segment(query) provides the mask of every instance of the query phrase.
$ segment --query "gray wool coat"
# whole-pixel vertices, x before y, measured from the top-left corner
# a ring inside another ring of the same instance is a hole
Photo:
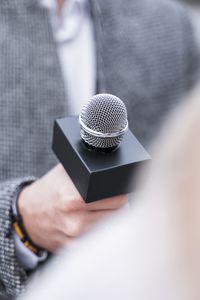
[[[27,278],[27,274],[16,260],[14,243],[11,232],[11,203],[23,184],[31,178],[39,177],[55,165],[57,161],[51,150],[52,129],[54,118],[66,116],[68,103],[61,71],[47,11],[39,6],[37,0],[0,0],[0,7],[0,295],[16,295],[23,291]],[[91,13],[94,25],[97,63],[97,74],[96,91],[115,94],[125,101],[128,109],[130,127],[141,142],[146,146],[156,134],[163,119],[169,110],[173,108],[181,97],[193,84],[197,69],[197,49],[190,20],[186,10],[178,3],[166,0],[90,0]]]

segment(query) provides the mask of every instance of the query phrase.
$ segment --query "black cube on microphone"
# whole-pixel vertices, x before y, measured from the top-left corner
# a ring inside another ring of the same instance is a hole
[[[97,200],[122,194],[126,194],[134,191],[134,175],[137,169],[150,160],[150,156],[129,129],[127,131],[121,143],[119,148],[114,151],[108,153],[92,151],[87,148],[82,141],[80,135],[80,127],[78,117],[67,117],[65,118],[56,120],[54,124],[53,139],[53,143],[52,148],[57,157],[71,178],[76,187],[86,203],[92,202]]]

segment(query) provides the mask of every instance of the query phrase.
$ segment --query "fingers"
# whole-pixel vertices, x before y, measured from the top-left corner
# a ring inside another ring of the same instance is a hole
[[[65,211],[87,210],[93,211],[104,210],[110,210],[117,209],[123,206],[128,202],[128,198],[127,195],[122,195],[108,198],[93,202],[88,204],[84,201],[76,188],[68,175],[60,164],[55,167],[62,175],[63,182],[60,186],[57,197],[60,199],[63,205],[62,206],[67,210]]]
[[[119,208],[122,207],[128,203],[128,196],[126,195],[122,195],[108,198],[100,200],[90,203],[86,203],[80,195],[81,194],[75,193],[71,193],[70,197],[68,196],[66,191],[62,191],[59,195],[59,204],[63,211],[68,212],[70,212],[82,210],[90,211],[109,210],[114,210]]]
[[[122,207],[128,203],[128,196],[126,195],[119,195],[121,196],[117,196],[108,198],[94,202],[87,204],[87,209],[90,211],[107,210],[114,210],[118,209]]]

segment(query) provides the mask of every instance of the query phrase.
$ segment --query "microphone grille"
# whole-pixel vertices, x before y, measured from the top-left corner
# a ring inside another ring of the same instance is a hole
[[[99,94],[90,98],[87,104],[83,106],[80,116],[80,122],[83,126],[81,126],[81,136],[84,141],[90,146],[97,148],[114,148],[118,146],[122,140],[128,123],[127,118],[127,112],[126,107],[122,100],[115,96],[110,94]],[[95,134],[92,134],[85,129],[85,126],[93,131],[101,134],[105,134],[105,137],[99,136],[95,136]]]

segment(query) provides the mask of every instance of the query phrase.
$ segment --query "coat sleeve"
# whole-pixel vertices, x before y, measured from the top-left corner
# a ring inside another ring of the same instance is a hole
[[[196,18],[196,14],[193,14],[187,7],[185,10],[185,14],[186,15],[182,14],[182,20],[181,18],[182,24],[181,28],[182,30],[182,35],[181,33],[183,44],[185,45],[183,53],[183,57],[185,62],[185,71],[184,78],[188,80],[185,83],[186,92],[195,85],[196,85],[200,78],[200,27],[200,23],[199,19]]]
[[[24,291],[24,287],[27,280],[27,274],[25,270],[21,267],[17,260],[16,256],[15,245],[13,236],[12,231],[12,202],[18,195],[23,186],[29,182],[34,180],[34,178],[28,177],[19,179],[6,181],[0,183],[0,295],[5,296],[15,296],[19,294]]]

